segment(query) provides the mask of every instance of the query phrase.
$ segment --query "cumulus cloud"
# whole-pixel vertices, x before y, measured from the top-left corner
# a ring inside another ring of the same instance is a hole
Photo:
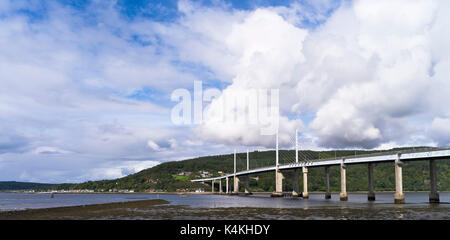
[[[214,99],[206,111],[204,124],[200,126],[197,132],[207,139],[233,144],[273,146],[275,140],[273,131],[269,136],[264,136],[263,129],[274,123],[269,120],[268,124],[262,121],[260,112],[253,116],[256,120],[255,123],[245,119],[241,124],[234,119],[240,118],[239,113],[250,117],[249,106],[251,99],[242,101],[236,97],[245,98],[245,90],[264,91],[267,95],[267,99],[271,99],[273,93],[271,89],[287,88],[295,77],[296,69],[304,60],[301,50],[302,42],[306,35],[306,31],[295,27],[273,11],[265,10],[256,10],[247,15],[242,22],[237,22],[232,25],[231,30],[222,43],[227,47],[228,53],[236,58],[236,72],[231,85],[223,90],[222,94],[218,99]],[[291,134],[302,125],[301,121],[292,121],[282,116],[279,120],[280,144],[289,143],[291,139],[283,136]],[[273,102],[263,100],[257,92],[258,112],[270,106]],[[227,116],[237,114],[235,118]],[[235,100],[237,104],[231,104]],[[270,113],[271,109],[265,109]]]
[[[318,134],[320,145],[335,147],[355,147],[372,148],[390,141],[396,141],[403,144],[401,136],[410,133],[409,118],[419,118],[421,114],[437,114],[426,109],[430,104],[427,98],[430,93],[429,89],[434,84],[429,70],[433,64],[431,47],[435,42],[430,33],[435,26],[437,2],[429,1],[398,1],[394,3],[383,1],[356,1],[353,5],[339,10],[305,42],[305,48],[311,51],[304,54],[311,59],[313,71],[305,71],[306,77],[299,82],[297,89],[299,93],[317,92],[318,98],[310,100],[306,97],[302,99],[300,105],[314,109],[317,113],[310,127]],[[322,47],[309,49],[309,44]],[[423,133],[426,126],[417,126]],[[398,126],[397,130],[391,126]]]
[[[296,127],[312,134],[318,146],[346,148],[350,147],[373,148],[388,144],[407,145],[433,142],[436,136],[426,134],[426,130],[436,116],[448,116],[448,110],[438,103],[448,101],[448,59],[449,51],[444,39],[450,38],[446,27],[450,21],[445,13],[449,4],[444,1],[368,1],[362,0],[343,4],[322,24],[314,29],[305,29],[292,19],[296,6],[275,8],[271,7],[248,12],[236,11],[232,12],[215,10],[218,17],[191,9],[186,19],[197,34],[219,46],[224,56],[234,59],[234,64],[227,62],[215,65],[212,69],[222,65],[216,72],[227,71],[232,83],[222,91],[222,99],[240,90],[258,87],[280,89],[280,132],[292,134]],[[197,131],[202,137],[230,144],[261,145],[268,146],[273,145],[273,138],[261,137],[249,124],[236,124],[229,122],[206,121]],[[222,112],[221,98],[213,101],[207,112],[214,119],[215,112]],[[306,128],[302,128],[302,122],[312,113],[313,117]],[[202,31],[205,16],[211,17],[207,30]],[[229,108],[224,110],[224,114],[232,114],[243,109]],[[209,31],[214,25],[222,30],[219,39],[214,31]],[[216,62],[199,58],[201,62],[211,67]],[[227,26],[219,25],[224,17],[229,19]]]
[[[433,135],[433,139],[437,141],[440,145],[447,146],[450,144],[450,118],[442,118],[438,117],[434,119],[433,120],[429,129],[429,134]]]

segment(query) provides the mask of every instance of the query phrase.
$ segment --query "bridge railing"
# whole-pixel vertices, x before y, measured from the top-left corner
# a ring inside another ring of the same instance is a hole
[[[332,157],[322,158],[311,159],[307,159],[307,161],[317,161],[336,160],[344,158],[347,159],[366,157],[370,157],[388,155],[400,153],[402,154],[411,153],[429,152],[434,151],[446,150],[450,150],[450,147],[421,147],[419,148],[398,149],[392,150],[380,150],[379,152],[371,153],[363,153],[355,151],[355,154],[349,155],[344,155]]]

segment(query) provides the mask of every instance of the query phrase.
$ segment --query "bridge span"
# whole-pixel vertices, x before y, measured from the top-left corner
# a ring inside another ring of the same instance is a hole
[[[239,194],[239,183],[244,182],[245,194],[251,194],[249,183],[249,175],[273,171],[275,172],[275,191],[270,195],[273,197],[280,197],[284,195],[282,187],[284,179],[289,178],[292,180],[292,197],[299,197],[308,198],[308,168],[324,167],[326,188],[325,197],[327,199],[331,198],[329,179],[330,179],[329,166],[340,166],[340,200],[345,202],[348,198],[346,187],[346,166],[353,164],[368,164],[368,201],[375,201],[373,165],[376,163],[385,162],[392,162],[395,170],[395,193],[394,195],[395,203],[404,203],[405,201],[403,190],[402,169],[404,162],[421,160],[429,161],[430,177],[430,186],[429,203],[439,203],[439,195],[437,189],[437,185],[436,160],[445,159],[450,159],[450,148],[429,148],[417,150],[411,150],[383,153],[360,155],[328,159],[317,159],[305,161],[299,161],[298,156],[298,140],[296,135],[296,154],[295,163],[283,164],[279,164],[278,137],[277,135],[276,148],[275,165],[261,168],[249,169],[249,160],[247,151],[247,170],[236,172],[236,149],[234,153],[234,173],[226,174],[222,176],[191,180],[195,182],[211,183],[213,193],[215,190],[215,183],[219,182],[219,192],[223,194],[222,180],[225,180],[225,193],[230,194]],[[299,193],[299,174],[300,168],[303,176],[303,191]],[[233,192],[229,184],[229,178],[233,178]]]

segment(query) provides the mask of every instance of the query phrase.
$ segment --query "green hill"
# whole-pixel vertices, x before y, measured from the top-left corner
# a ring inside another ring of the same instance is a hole
[[[136,192],[144,192],[163,191],[174,192],[193,191],[200,187],[210,192],[210,187],[200,183],[191,183],[191,179],[213,176],[219,176],[220,172],[233,173],[233,154],[227,155],[201,157],[182,161],[167,162],[125,177],[113,180],[91,181],[78,184],[60,184],[54,188],[61,190],[84,189],[107,192],[133,189]],[[408,191],[424,191],[429,190],[429,166],[428,161],[415,161],[406,163],[403,169],[404,189]],[[395,190],[394,169],[393,163],[378,163],[374,165],[375,191],[386,191]],[[367,178],[367,164],[349,165],[347,169],[347,191],[366,191],[368,183]],[[300,160],[309,159],[326,158],[373,153],[382,151],[341,150],[343,151],[300,151]],[[250,185],[253,191],[273,191],[274,185],[274,172],[257,174],[258,179],[251,178]],[[438,186],[440,191],[450,190],[450,160],[437,160]],[[275,157],[275,151],[267,151],[263,152],[250,152],[250,168],[254,168],[273,165]],[[324,191],[324,168],[309,168],[308,181],[310,191]],[[330,167],[330,187],[332,191],[339,191],[340,185],[340,175],[338,166]],[[241,152],[238,156],[237,167],[238,171],[246,169],[246,154]],[[282,150],[280,154],[280,163],[285,163],[287,158],[293,160],[295,152]],[[285,189],[291,189],[291,181],[284,181]],[[300,185],[303,180],[300,176]],[[395,150],[405,150],[403,149],[391,149]]]
[[[56,187],[56,184],[36,183],[30,182],[26,182],[6,181],[0,181],[0,191],[9,191],[20,190],[45,189],[52,188]]]

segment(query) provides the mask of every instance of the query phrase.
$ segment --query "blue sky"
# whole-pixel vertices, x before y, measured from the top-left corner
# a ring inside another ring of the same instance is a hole
[[[448,76],[450,50],[447,43],[450,39],[448,11],[450,7],[447,1],[334,1],[330,0],[308,1],[191,1],[187,0],[171,1],[49,1],[3,0],[0,6],[0,180],[51,182],[76,182],[120,177],[164,162],[206,155],[229,153],[236,147],[240,150],[273,149],[274,136],[260,136],[261,125],[243,125],[225,121],[218,125],[213,122],[221,108],[220,100],[247,89],[279,89],[279,122],[280,142],[283,148],[290,148],[295,128],[301,131],[301,149],[322,149],[345,148],[374,149],[418,145],[443,146],[450,144],[450,111],[443,103],[450,100]],[[176,89],[186,89],[193,95],[194,82],[201,81],[204,90],[215,88],[224,93],[206,109],[204,123],[178,126],[172,122],[171,113],[178,103],[170,99]],[[242,109],[223,108],[226,115]]]

